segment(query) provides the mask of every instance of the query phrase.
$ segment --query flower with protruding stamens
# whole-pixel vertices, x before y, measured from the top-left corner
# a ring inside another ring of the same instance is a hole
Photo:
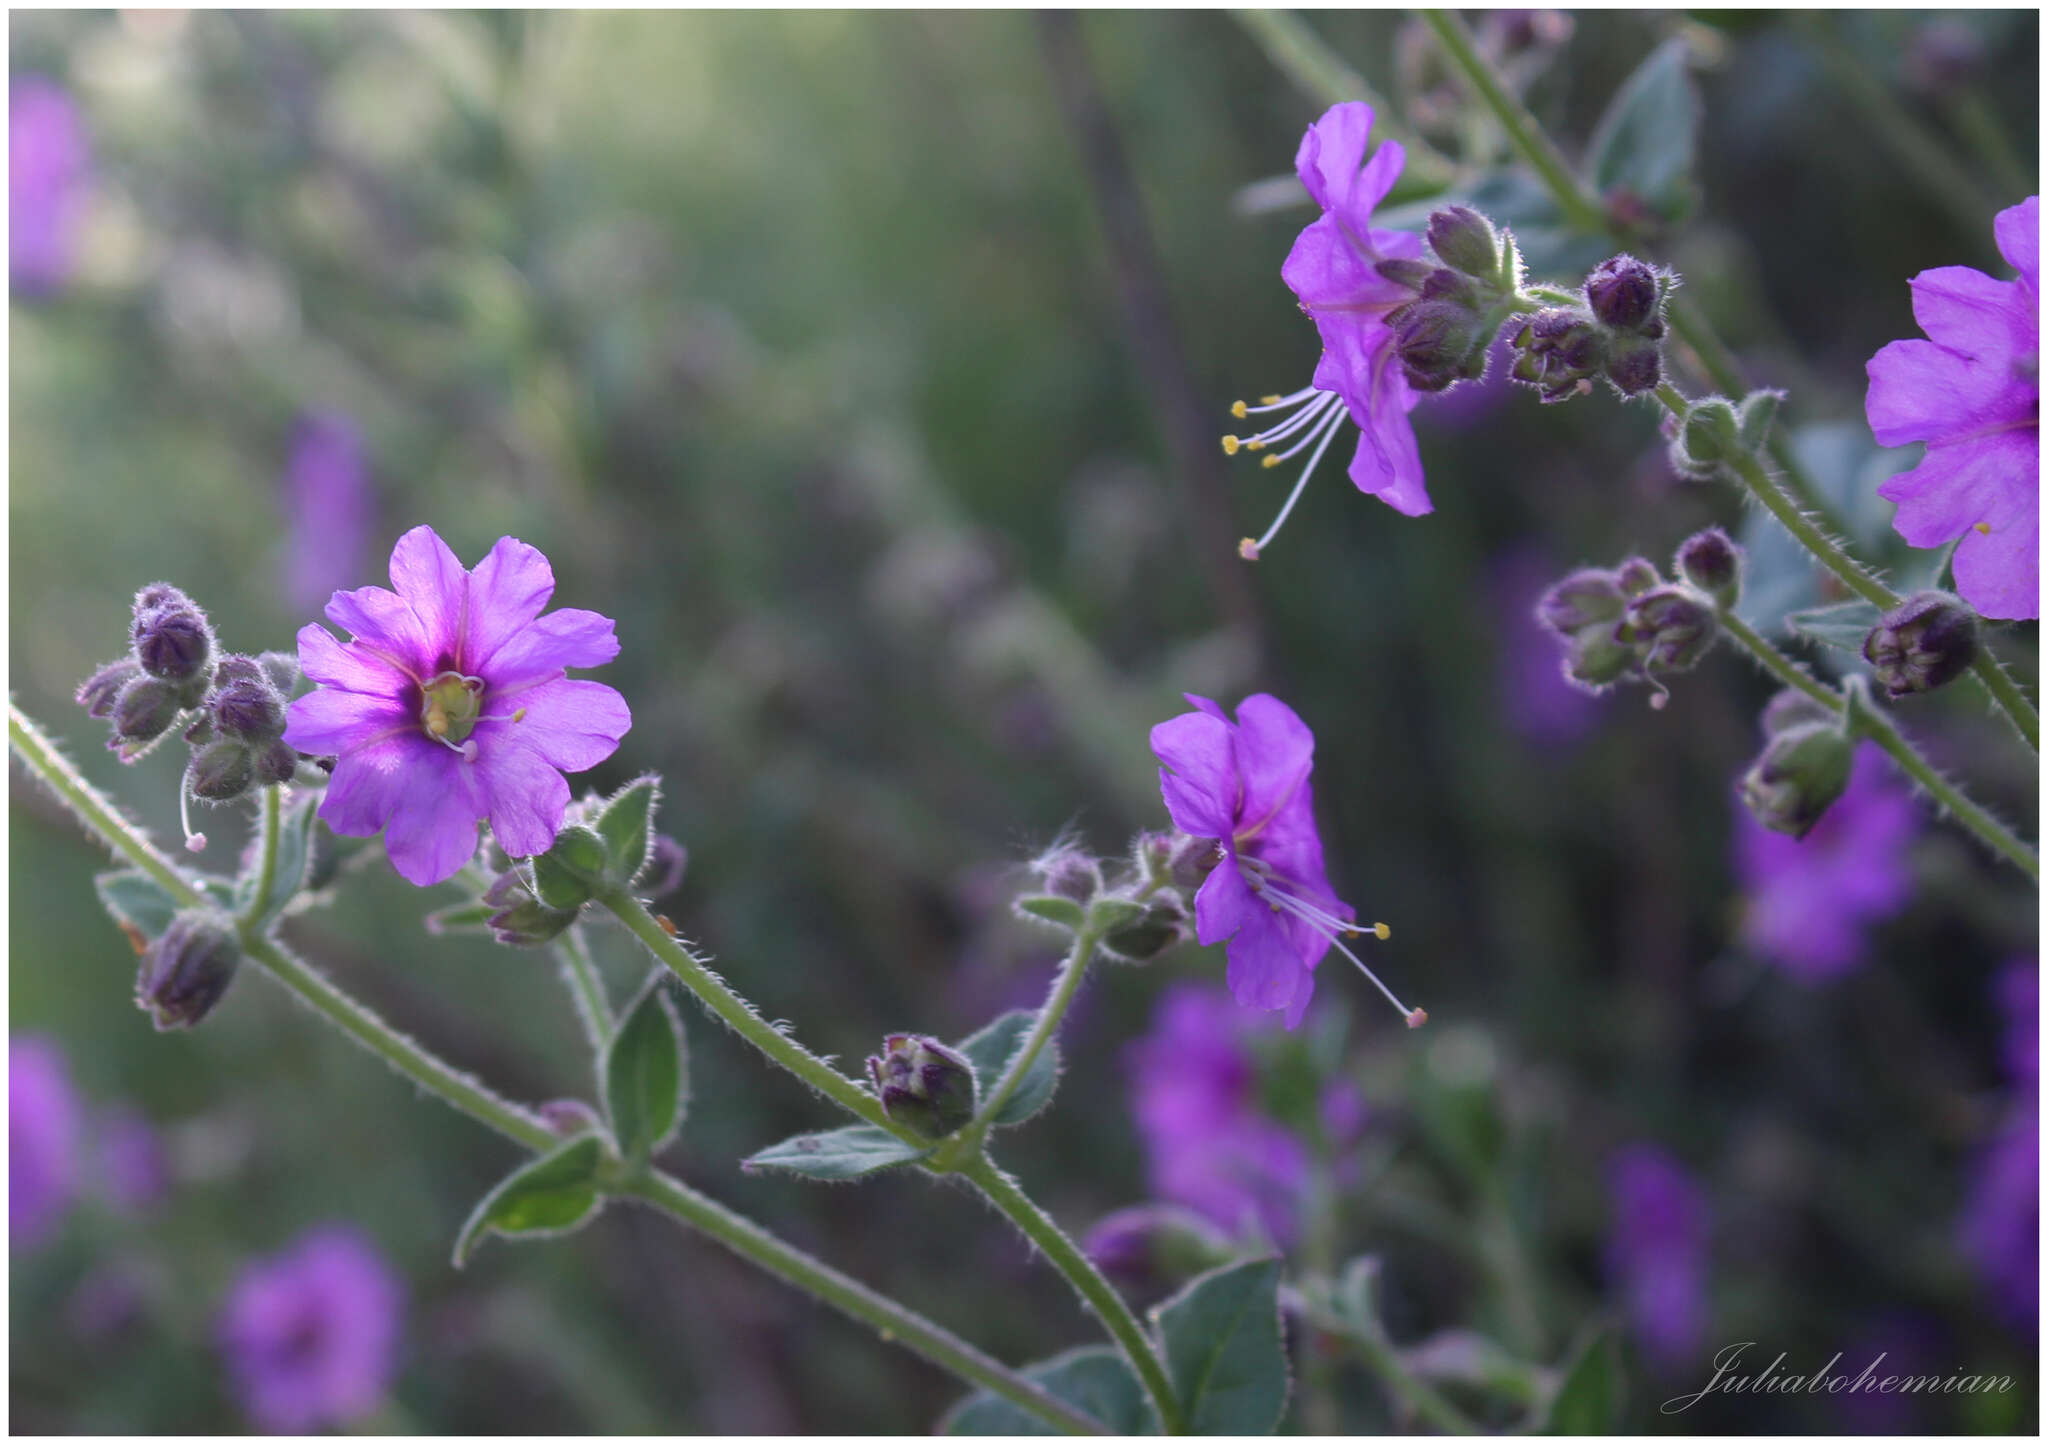
[[[1415,1027],[1427,1017],[1400,1002],[1342,940],[1368,932],[1387,937],[1385,924],[1359,927],[1353,907],[1337,898],[1327,881],[1309,786],[1314,736],[1292,709],[1271,695],[1255,694],[1241,703],[1234,723],[1214,701],[1190,694],[1186,699],[1198,709],[1155,726],[1149,741],[1162,766],[1159,780],[1168,812],[1183,834],[1217,840],[1224,858],[1206,877],[1195,897],[1197,937],[1204,946],[1229,940],[1227,981],[1236,999],[1249,1008],[1286,1010],[1288,1028],[1298,1025],[1313,991],[1313,969],[1333,945],[1350,958]]]
[[[319,814],[338,834],[366,837],[384,831],[387,852],[399,874],[422,886],[445,881],[477,851],[477,822],[487,818],[498,843],[513,858],[545,853],[560,830],[570,797],[563,771],[583,771],[609,757],[632,722],[625,700],[608,685],[566,678],[565,668],[603,665],[619,652],[612,621],[594,612],[566,608],[541,616],[555,588],[551,566],[537,548],[503,537],[473,571],[466,570],[432,528],[420,525],[398,540],[390,565],[395,591],[373,586],[332,595],[327,617],[354,635],[346,645],[316,624],[300,630],[300,666],[318,690],[292,702],[284,741],[301,752],[338,758]]]

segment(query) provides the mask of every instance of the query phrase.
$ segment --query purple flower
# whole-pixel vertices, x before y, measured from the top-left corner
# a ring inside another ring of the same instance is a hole
[[[371,1243],[352,1227],[326,1226],[308,1233],[284,1253],[248,1265],[229,1293],[219,1325],[220,1345],[243,1408],[259,1430],[297,1435],[359,1419],[382,1404],[395,1372],[403,1303],[403,1284]]]
[[[303,612],[319,606],[360,573],[370,542],[374,501],[360,434],[350,418],[338,412],[313,411],[300,418],[282,486],[288,533],[283,586],[294,607]]]
[[[1551,746],[1570,744],[1586,734],[1605,714],[1600,701],[1571,680],[1558,664],[1556,639],[1537,617],[1536,606],[1560,575],[1560,571],[1534,546],[1523,546],[1496,556],[1489,567],[1487,599],[1499,650],[1496,679],[1501,698],[1501,712],[1515,732],[1532,745]]]
[[[1420,261],[1424,245],[1418,235],[1372,228],[1372,213],[1401,174],[1406,154],[1399,142],[1384,142],[1367,158],[1375,111],[1362,101],[1335,105],[1305,133],[1296,157],[1296,172],[1322,212],[1298,237],[1282,268],[1282,278],[1317,324],[1324,350],[1310,386],[1284,396],[1266,397],[1257,407],[1233,406],[1235,416],[1282,412],[1282,419],[1249,439],[1224,438],[1225,451],[1263,450],[1287,440],[1291,445],[1263,459],[1269,468],[1313,448],[1300,479],[1264,537],[1241,545],[1242,554],[1253,560],[1277,533],[1347,416],[1361,431],[1349,474],[1357,487],[1411,517],[1432,511],[1409,414],[1419,400],[1403,373],[1386,313],[1414,299],[1414,289],[1381,273],[1382,261]]]
[[[2039,1223],[2040,1131],[2036,1090],[2028,1086],[1998,1132],[1973,1163],[1965,1207],[1957,1228],[1960,1247],[1977,1269],[1998,1310],[2013,1324],[2031,1328],[2038,1322],[2039,1286]]]
[[[49,292],[61,286],[72,274],[89,178],[90,148],[77,108],[64,87],[40,74],[13,77],[10,92],[10,195],[9,224],[11,280],[17,293]]]
[[[1630,1326],[1644,1352],[1664,1368],[1685,1365],[1697,1357],[1708,1321],[1706,1278],[1710,1239],[1710,1213],[1704,1194],[1684,1167],[1666,1151],[1652,1144],[1632,1144],[1609,1160],[1608,1179],[1613,1221],[1607,1252],[1609,1275],[1621,1293]]]
[[[15,1036],[10,1040],[9,1135],[10,1187],[10,1237],[13,1248],[33,1247],[48,1238],[68,1210],[75,1194],[80,1110],[63,1053],[54,1041],[36,1036]]]
[[[2008,1074],[2017,1086],[2038,1089],[2038,1047],[2039,1023],[2038,960],[2031,955],[2009,961],[2000,971],[1994,983],[1994,989],[2005,1024],[2002,1059]]]
[[[1327,880],[1309,787],[1314,736],[1290,707],[1268,694],[1255,694],[1241,702],[1235,724],[1214,701],[1189,694],[1197,710],[1156,725],[1150,736],[1167,810],[1179,830],[1193,838],[1214,838],[1223,857],[1202,882],[1195,899],[1198,940],[1206,946],[1229,940],[1227,982],[1239,1003],[1255,1009],[1286,1010],[1288,1028],[1297,1026],[1313,992],[1315,967],[1333,943],[1379,984],[1338,935],[1359,935],[1353,908],[1337,898]],[[1423,1020],[1380,986],[1414,1026]]]
[[[1859,743],[1846,792],[1802,839],[1763,828],[1739,805],[1736,810],[1736,869],[1747,895],[1741,929],[1745,943],[1808,985],[1825,984],[1862,963],[1867,927],[1902,910],[1914,884],[1905,853],[1919,826],[1916,805],[1890,775],[1888,761],[1874,743]]]
[[[1255,1061],[1248,1041],[1271,1026],[1268,1019],[1246,1014],[1200,984],[1183,983],[1164,993],[1148,1033],[1128,1047],[1126,1058],[1133,1112],[1146,1151],[1150,1192],[1157,1199],[1187,1207],[1237,1236],[1259,1231],[1284,1246],[1295,1235],[1300,1198],[1308,1178],[1308,1151],[1296,1136],[1259,1112]]]
[[[292,702],[284,742],[304,752],[338,757],[319,815],[339,834],[366,837],[384,831],[387,852],[399,874],[421,887],[449,879],[475,855],[478,821],[487,818],[499,845],[514,858],[545,852],[561,827],[570,795],[563,771],[587,770],[611,755],[632,721],[625,700],[608,685],[566,678],[564,669],[608,663],[619,651],[612,621],[592,611],[564,609],[540,616],[554,590],[553,570],[539,550],[506,536],[468,573],[432,528],[420,525],[398,539],[390,563],[394,592],[373,586],[333,594],[325,614],[355,639],[343,645],[317,624],[299,632],[299,663],[319,689]]]
[[[1956,266],[1926,270],[1911,280],[1914,317],[1927,337],[1889,343],[1868,362],[1867,418],[1878,443],[1887,446],[1927,442],[1920,465],[1881,484],[1878,494],[1899,505],[1893,526],[1912,546],[1935,547],[1960,539],[1951,563],[1957,591],[1981,613],[1993,618],[2033,618],[2039,616],[2039,267],[2038,196],[1998,214],[1993,225],[2000,253],[2020,276],[2001,282],[1971,268]]]
[[[146,1212],[160,1202],[168,1191],[169,1173],[160,1137],[144,1116],[132,1107],[122,1106],[103,1113],[97,1122],[96,1156],[100,1188],[116,1207],[134,1213]]]

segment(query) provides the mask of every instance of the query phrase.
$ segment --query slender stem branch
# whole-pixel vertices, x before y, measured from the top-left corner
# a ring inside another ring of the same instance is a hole
[[[255,887],[241,921],[243,928],[249,928],[264,915],[275,878],[279,846],[282,786],[271,786],[260,789],[262,796],[260,820],[259,869]]]
[[[861,1119],[923,1149],[931,1142],[889,1119],[875,1096],[762,1018],[678,939],[667,932],[638,900],[621,891],[598,894],[595,901],[616,915],[639,940],[720,1018],[768,1058]]]
[[[616,1020],[580,924],[572,924],[555,942],[554,949],[563,966],[563,975],[593,1047],[600,1051],[608,1045],[616,1029]]]
[[[1318,1330],[1351,1346],[1368,1368],[1397,1399],[1421,1418],[1446,1434],[1473,1435],[1482,1433],[1480,1426],[1431,1385],[1410,1370],[1390,1342],[1376,1331],[1361,1329],[1313,1303],[1295,1289],[1282,1288],[1282,1304],[1305,1319]]]
[[[1107,1434],[1104,1427],[930,1321],[791,1246],[750,1221],[666,1175],[651,1172],[626,1184],[623,1192],[668,1213],[795,1286],[955,1374],[998,1395],[1066,1434]]]
[[[711,1235],[736,1253],[792,1285],[877,1328],[883,1334],[973,1384],[992,1391],[1064,1433],[1106,1433],[1101,1425],[920,1315],[880,1295],[668,1176],[650,1172],[627,1181],[624,1191]],[[244,953],[324,1019],[444,1102],[538,1154],[560,1141],[535,1115],[505,1100],[399,1032],[276,941],[244,929]],[[93,832],[117,852],[149,873],[177,902],[191,907],[203,902],[203,893],[152,846],[140,830],[89,785],[30,719],[10,705],[9,738],[16,755]]]
[[[1890,715],[1873,707],[1858,711],[1860,729],[1893,758],[1941,808],[1993,850],[2038,882],[2039,868],[2037,853],[2000,821],[1937,772],[1906,738]],[[1720,612],[1722,628],[1773,675],[1838,713],[1845,706],[1842,694],[1820,682],[1730,610]]]
[[[1175,1395],[1153,1341],[1123,1298],[1056,1223],[984,1154],[958,1170],[1022,1230],[1068,1280],[1109,1331],[1132,1366],[1159,1415],[1165,1434],[1181,1434],[1185,1429]]]
[[[977,1114],[965,1131],[972,1141],[986,1135],[992,1120],[1021,1084],[1044,1047],[1055,1036],[1084,979],[1100,941],[1094,930],[1085,928],[1077,934],[1056,978],[1046,1002],[1039,1011],[1030,1032],[982,1103]]]

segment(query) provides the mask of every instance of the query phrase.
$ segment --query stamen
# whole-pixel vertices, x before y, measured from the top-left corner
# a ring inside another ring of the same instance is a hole
[[[1983,535],[1990,535],[1992,530],[1990,523],[1987,521],[1981,521],[1973,525],[1974,529]]]
[[[1330,929],[1325,935],[1330,943],[1347,957],[1402,1015],[1410,1028],[1420,1027],[1428,1018],[1422,1009],[1409,1009],[1389,988],[1343,941],[1340,935],[1357,936],[1362,930],[1347,921],[1335,919],[1323,909],[1291,895],[1267,881],[1263,887],[1255,886],[1255,891],[1277,909],[1284,910],[1317,928],[1318,933]],[[1386,938],[1390,932],[1384,924],[1376,923],[1370,929],[1377,937]]]
[[[1226,455],[1235,455],[1242,444],[1240,438],[1232,434],[1226,434],[1221,439],[1222,448]]]
[[[190,789],[181,776],[179,795],[181,828],[185,836],[185,846],[188,851],[197,854],[205,849],[208,841],[205,834],[194,831],[190,825],[189,816]]]
[[[1250,562],[1258,561],[1260,549],[1254,539],[1248,537],[1242,539],[1238,545],[1238,552],[1242,560]]]
[[[1338,401],[1337,393],[1332,392],[1316,393],[1308,404],[1300,406],[1290,417],[1272,427],[1266,429],[1242,443],[1247,450],[1261,450],[1288,437],[1305,428],[1312,428],[1320,416]]]
[[[1348,413],[1342,406],[1334,409],[1329,419],[1320,429],[1320,440],[1305,467],[1298,481],[1265,534],[1252,543],[1254,557],[1271,543],[1293,510],[1332,439],[1336,435]]]
[[[1237,400],[1232,403],[1230,410],[1233,417],[1239,419],[1244,419],[1248,413],[1247,404],[1242,400]]]
[[[1318,389],[1312,385],[1287,395],[1269,394],[1261,397],[1259,405],[1245,408],[1245,412],[1254,414],[1272,411],[1304,401],[1315,395]],[[1237,411],[1233,408],[1233,415],[1243,415]],[[1236,406],[1244,406],[1240,401]]]

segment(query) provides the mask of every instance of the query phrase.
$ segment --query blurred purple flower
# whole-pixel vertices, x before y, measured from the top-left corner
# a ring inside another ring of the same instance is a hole
[[[419,526],[399,538],[391,557],[392,592],[375,586],[334,593],[324,612],[355,639],[345,645],[316,623],[298,633],[300,666],[318,689],[291,702],[284,742],[306,753],[338,757],[319,815],[340,835],[367,837],[384,831],[386,851],[399,874],[421,887],[448,880],[476,854],[478,822],[487,817],[497,842],[512,857],[546,852],[561,828],[570,795],[563,771],[583,771],[611,756],[632,720],[621,694],[600,683],[566,678],[565,668],[601,666],[620,650],[612,621],[592,611],[566,608],[541,616],[556,586],[549,562],[537,549],[507,536],[471,572],[429,526]]]
[[[282,487],[288,534],[283,579],[285,592],[298,613],[315,611],[362,573],[371,538],[374,502],[361,435],[350,418],[338,412],[313,410],[300,418]]]
[[[1628,1322],[1642,1350],[1662,1368],[1687,1365],[1697,1358],[1708,1322],[1707,1271],[1710,1242],[1710,1211],[1703,1192],[1682,1165],[1664,1149],[1651,1144],[1634,1144],[1619,1151],[1609,1160],[1608,1175],[1613,1221],[1607,1252],[1609,1276],[1621,1293]]]
[[[1890,774],[1890,764],[1875,743],[1859,743],[1847,790],[1803,839],[1765,829],[1740,805],[1736,810],[1736,871],[1747,896],[1741,928],[1746,944],[1809,986],[1826,983],[1852,970],[1864,960],[1867,926],[1900,912],[1909,901],[1913,880],[1905,853],[1919,826],[1916,804]]]
[[[2039,1208],[2040,1138],[2037,1094],[2029,1086],[2001,1128],[1973,1163],[1966,1202],[1958,1227],[1959,1242],[1965,1255],[1973,1262],[1998,1310],[2013,1324],[2031,1329],[2038,1324],[2039,1284]]]
[[[352,1227],[326,1226],[310,1232],[283,1253],[248,1265],[229,1293],[219,1325],[219,1341],[242,1408],[259,1430],[298,1435],[355,1421],[382,1405],[395,1373],[404,1294],[402,1282],[370,1242]]]
[[[104,1112],[96,1123],[96,1152],[100,1185],[110,1201],[118,1208],[134,1213],[145,1212],[160,1203],[168,1191],[169,1174],[160,1136],[146,1118],[132,1107],[122,1106]]]
[[[2004,282],[1962,265],[1929,269],[1911,279],[1914,316],[1927,338],[1890,342],[1868,362],[1867,420],[1881,446],[1928,443],[1920,465],[1881,484],[1878,495],[1899,504],[1893,527],[1913,546],[1934,547],[1959,541],[1952,563],[1956,589],[1980,612],[1991,618],[2033,618],[2039,616],[2039,244],[2037,196],[1997,214],[1993,229],[2001,255],[2020,275]]]
[[[1847,1346],[1836,1372],[1854,1383],[1868,1366],[1872,1385],[1888,1376],[1923,1376],[1944,1373],[1938,1362],[1951,1353],[1936,1322],[1922,1314],[1901,1310],[1880,1315]],[[1867,1388],[1845,1389],[1837,1396],[1846,1431],[1854,1435],[1929,1434],[1927,1411],[1916,1394]]]
[[[1259,1112],[1255,1060],[1247,1040],[1271,1026],[1271,1019],[1243,1012],[1205,986],[1185,982],[1167,989],[1156,1009],[1150,1031],[1125,1050],[1134,1116],[1146,1151],[1151,1194],[1158,1199],[1185,1206],[1238,1237],[1259,1229],[1282,1245],[1294,1238],[1301,1193],[1308,1179],[1309,1154],[1300,1139]]]
[[[1994,983],[1994,990],[2005,1024],[2001,1056],[2009,1077],[2019,1086],[2038,1090],[2038,1051],[2039,1019],[2038,960],[2031,955],[2009,961],[2000,971]]]
[[[1489,349],[1486,372],[1479,381],[1462,383],[1422,398],[1419,414],[1431,425],[1448,430],[1466,430],[1478,426],[1508,401],[1515,389],[1510,373],[1517,355],[1506,330]]]
[[[78,109],[65,88],[42,75],[25,74],[12,77],[10,93],[10,270],[16,294],[44,293],[59,288],[72,274],[90,174],[90,147]]]
[[[9,1136],[10,1186],[10,1241],[13,1248],[33,1247],[50,1237],[70,1207],[76,1190],[77,1154],[81,1110],[62,1051],[53,1040],[36,1036],[15,1036],[10,1039]]]
[[[1558,664],[1556,639],[1536,616],[1536,604],[1562,573],[1537,547],[1525,545],[1497,554],[1490,564],[1487,592],[1488,620],[1498,636],[1498,662],[1495,672],[1502,714],[1517,734],[1534,745],[1563,746],[1583,736],[1605,716],[1600,700],[1570,681]]]

